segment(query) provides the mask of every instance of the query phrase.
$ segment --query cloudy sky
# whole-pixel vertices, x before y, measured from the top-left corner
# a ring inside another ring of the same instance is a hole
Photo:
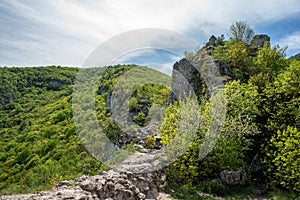
[[[203,45],[213,33],[217,36],[223,33],[226,37],[230,26],[234,21],[245,20],[254,29],[256,34],[268,34],[271,38],[272,45],[278,44],[282,47],[288,46],[287,54],[289,56],[300,52],[300,0],[253,0],[249,1],[233,0],[140,0],[40,0],[0,0],[0,66],[40,66],[45,65],[81,66],[95,49],[104,42],[127,31],[146,28],[155,28],[171,30],[188,36]],[[114,62],[134,62],[140,64],[152,63],[153,66],[166,67],[181,56],[160,50],[149,50],[134,52],[124,56]],[[139,42],[139,36],[135,42]]]

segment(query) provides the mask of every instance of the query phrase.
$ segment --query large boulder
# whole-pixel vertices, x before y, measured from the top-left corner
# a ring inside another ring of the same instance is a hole
[[[171,102],[180,99],[184,100],[186,94],[187,95],[194,94],[199,97],[204,95],[206,92],[206,85],[204,80],[199,72],[189,59],[184,58],[174,64],[172,74],[172,89],[170,99]]]
[[[224,38],[224,35],[222,34],[220,38],[218,39],[218,38],[213,35],[210,37],[208,42],[206,43],[205,48],[213,47],[217,47],[224,44],[222,44],[222,39],[220,39],[221,38],[225,39]]]
[[[248,47],[249,52],[248,52],[250,56],[256,56],[257,54],[258,48],[263,47],[265,43],[266,42],[270,42],[270,38],[269,36],[264,34],[259,34],[261,35],[256,35],[252,38],[249,48]]]
[[[220,175],[222,182],[228,185],[242,185],[246,184],[247,180],[247,178],[245,170],[232,171],[224,170],[220,173]]]
[[[266,42],[270,42],[270,38],[269,36],[264,34],[259,34],[261,35],[255,35],[251,41],[251,45],[254,47],[258,48],[259,47],[263,47],[265,43]]]
[[[200,101],[202,96],[209,95],[218,88],[223,86],[225,79],[221,76],[227,73],[226,69],[223,69],[224,66],[219,65],[206,50],[201,50],[195,54],[193,58],[184,58],[174,64],[172,74],[172,86],[170,98],[170,102],[177,100],[186,100],[187,95],[195,95]]]

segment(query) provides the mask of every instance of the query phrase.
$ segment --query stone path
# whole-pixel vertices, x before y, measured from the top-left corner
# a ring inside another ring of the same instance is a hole
[[[161,193],[162,189],[158,180],[159,174],[157,170],[152,171],[157,167],[159,162],[156,159],[160,153],[159,149],[154,151],[146,153],[137,152],[129,157],[118,166],[118,167],[107,172],[103,171],[99,175],[89,176],[84,175],[71,181],[65,181],[58,183],[52,190],[38,192],[33,194],[17,195],[1,196],[0,200],[46,200],[50,199],[67,200],[100,200],[104,199],[109,200],[140,200],[145,199],[168,200],[172,199],[168,194]]]

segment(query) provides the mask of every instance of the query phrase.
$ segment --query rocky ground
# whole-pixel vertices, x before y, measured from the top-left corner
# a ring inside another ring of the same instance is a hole
[[[111,199],[121,200],[128,199],[126,200],[153,199],[168,200],[172,199],[169,195],[162,193],[162,190],[160,177],[162,177],[157,170],[155,171],[151,171],[157,163],[155,161],[155,155],[159,154],[159,151],[155,151],[151,152],[138,152],[132,155],[117,167],[109,171],[102,171],[99,175],[89,176],[84,175],[71,181],[63,181],[57,184],[55,187],[48,191],[42,191],[34,194],[18,195],[1,196],[0,200],[38,200],[59,199],[68,200],[75,199],[73,200]]]

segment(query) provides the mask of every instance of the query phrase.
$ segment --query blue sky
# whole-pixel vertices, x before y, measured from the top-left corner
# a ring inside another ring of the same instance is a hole
[[[103,0],[53,0],[49,1],[43,0],[0,0],[0,66],[43,66],[48,65],[81,66],[92,51],[98,46],[112,37],[127,31],[144,28],[158,28],[172,30],[186,35],[197,41],[202,46],[212,34],[217,36],[223,33],[227,37],[229,26],[234,22],[240,20],[246,20],[250,26],[254,29],[256,34],[270,34],[272,45],[278,44],[282,47],[288,46],[287,55],[289,56],[300,52],[300,0],[253,0],[249,1],[233,0],[217,0],[213,1],[205,0],[111,0],[107,1]],[[164,68],[163,71],[170,71],[172,63],[179,59],[184,54],[176,55],[161,50],[141,51],[129,54],[114,62],[128,63],[133,62],[146,65],[152,63],[153,68]]]

